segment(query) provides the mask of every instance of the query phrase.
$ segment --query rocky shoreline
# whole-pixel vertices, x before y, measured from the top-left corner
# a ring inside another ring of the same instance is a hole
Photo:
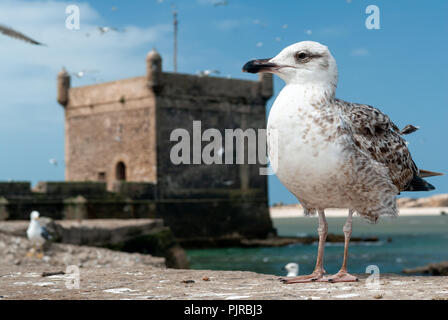
[[[179,239],[179,241],[184,248],[189,249],[221,248],[236,247],[246,248],[265,247],[279,247],[294,244],[302,244],[307,245],[315,243],[318,241],[318,236],[310,236],[290,237],[274,236],[263,239],[254,239],[235,236],[236,237],[231,237],[200,239]],[[327,235],[327,243],[344,243],[344,235],[340,234],[330,234]],[[371,236],[372,237],[352,237],[351,242],[378,242],[380,238]]]
[[[98,247],[82,246],[68,244],[54,243],[49,244],[45,249],[43,258],[39,259],[36,257],[27,257],[27,253],[31,249],[29,241],[23,237],[8,235],[0,232],[0,267],[6,267],[10,266],[19,267],[39,267],[43,273],[59,267],[58,271],[63,270],[70,265],[88,268],[103,268],[107,267],[111,268],[124,267],[149,266],[161,268],[165,268],[165,258],[161,257],[156,257],[145,254],[120,252]]]
[[[448,276],[448,261],[442,261],[444,262],[434,263],[428,264],[428,265],[415,268],[405,269],[402,272],[406,274],[427,274],[435,276]]]
[[[397,199],[397,206],[400,208],[425,208],[444,207],[448,207],[448,194],[439,194],[428,197],[416,198],[401,197]],[[285,207],[295,207],[302,208],[300,204],[294,204],[288,205],[281,203],[276,203],[270,208]]]
[[[143,257],[152,255],[163,258],[164,265],[173,268],[189,268],[189,263],[185,252],[174,237],[169,228],[164,226],[163,221],[158,219],[117,219],[73,220],[61,220],[55,221],[48,218],[40,218],[41,224],[45,226],[53,236],[53,241],[48,245],[51,254],[53,249],[72,252],[101,249],[114,249],[101,252],[136,253],[141,253]],[[25,237],[29,221],[1,221],[0,226],[0,235],[4,234],[0,241],[0,245],[7,246],[13,243],[19,243],[22,249],[28,246],[28,241]],[[17,256],[21,256],[24,252],[18,252]]]
[[[419,208],[442,207],[448,207],[448,194],[440,194],[429,197],[417,198],[401,198],[397,199],[397,204],[399,208]]]

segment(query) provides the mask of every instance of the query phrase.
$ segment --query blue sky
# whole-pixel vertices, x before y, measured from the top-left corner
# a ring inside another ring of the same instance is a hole
[[[174,1],[179,13],[179,72],[192,73],[206,69],[218,69],[222,76],[230,75],[234,78],[256,79],[254,75],[241,73],[241,66],[250,59],[272,57],[287,45],[304,40],[318,41],[328,46],[338,62],[339,74],[338,97],[350,101],[371,104],[386,113],[401,127],[409,123],[420,126],[420,130],[408,137],[410,150],[417,165],[425,169],[448,172],[447,163],[448,152],[446,127],[448,118],[448,64],[447,59],[448,1],[364,1],[358,0],[292,1],[229,0],[226,6],[213,6],[218,0]],[[0,23],[11,26],[48,45],[47,47],[35,47],[0,35],[0,151],[0,180],[28,180],[34,183],[41,180],[64,180],[64,111],[56,102],[56,74],[64,65],[69,71],[76,72],[85,69],[99,71],[82,79],[72,78],[72,85],[77,86],[145,74],[145,54],[154,46],[163,56],[163,70],[172,71],[172,29],[171,0],[121,1],[43,1],[1,0],[0,5]],[[295,199],[273,175],[269,180],[270,202],[295,203]],[[81,30],[67,30],[65,26],[65,7],[70,4],[79,4],[81,16]],[[372,4],[380,9],[380,30],[369,30],[365,27],[366,7]],[[425,196],[437,193],[448,193],[448,181],[446,177],[437,177],[430,180],[438,189],[430,193],[407,193],[403,196]],[[110,32],[100,36],[96,26],[109,26],[127,30],[125,32]],[[275,79],[276,94],[283,86],[282,80]],[[58,160],[58,167],[49,163],[50,157]]]

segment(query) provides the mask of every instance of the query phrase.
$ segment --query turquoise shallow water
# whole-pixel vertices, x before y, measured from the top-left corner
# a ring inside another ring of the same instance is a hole
[[[381,240],[376,243],[351,244],[349,254],[349,271],[356,273],[365,273],[367,265],[377,265],[381,273],[399,273],[405,268],[415,267],[434,262],[448,260],[448,216],[408,216],[394,219],[384,218],[376,225],[371,225],[358,217],[354,217],[353,228],[353,236],[376,236]],[[254,271],[260,273],[283,275],[282,267],[289,262],[295,262],[299,264],[300,274],[310,273],[314,267],[317,250],[317,244],[310,245],[292,245],[274,248],[232,248],[191,250],[187,251],[192,269],[235,270]],[[281,218],[272,220],[280,236],[317,235],[317,217],[298,217],[296,218]],[[325,251],[325,268],[327,272],[333,273],[338,271],[342,262],[343,244],[327,244]],[[330,233],[342,234],[342,227],[345,222],[345,218],[327,218]]]

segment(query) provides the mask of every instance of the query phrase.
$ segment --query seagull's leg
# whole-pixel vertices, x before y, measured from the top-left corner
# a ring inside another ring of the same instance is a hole
[[[324,210],[318,210],[319,221],[319,225],[318,229],[319,239],[318,252],[316,264],[314,271],[309,275],[300,276],[296,277],[288,278],[282,278],[281,281],[287,284],[298,283],[312,282],[317,281],[321,281],[325,272],[324,267],[323,269],[324,250],[326,238],[327,238],[328,226],[325,216]]]
[[[345,236],[344,251],[343,263],[341,268],[339,272],[331,276],[325,277],[325,280],[332,282],[354,282],[358,281],[358,278],[348,273],[347,269],[348,251],[349,243],[352,231],[352,220],[353,210],[350,208],[348,217],[346,222],[343,228],[344,236]]]
[[[31,247],[27,253],[26,252],[26,257],[30,258],[34,255],[35,251],[34,245],[32,242]]]
[[[38,259],[42,259],[44,255],[43,252],[43,244],[39,244],[38,247],[38,251],[36,255],[36,256]]]

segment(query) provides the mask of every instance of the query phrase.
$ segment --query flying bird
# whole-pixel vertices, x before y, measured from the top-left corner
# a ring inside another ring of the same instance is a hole
[[[113,31],[118,32],[119,30],[117,28],[104,26],[100,26],[96,28],[100,31],[100,32],[102,35],[108,32]]]
[[[1,33],[7,36],[17,39],[30,43],[34,45],[40,45],[44,46],[46,45],[33,39],[27,36],[22,33],[11,28],[3,25],[0,25],[0,33]]]
[[[217,1],[213,3],[214,7],[223,6],[224,6],[228,5],[228,1],[224,0],[220,1]]]
[[[73,72],[69,73],[76,77],[79,78],[84,78],[86,75],[87,74],[100,72],[97,70],[84,70],[86,69],[76,72]]]
[[[293,193],[303,206],[305,215],[318,214],[319,225],[318,229],[319,241],[316,265],[313,274],[283,279],[284,283],[297,283],[315,281],[344,282],[357,281],[357,277],[348,273],[347,268],[348,247],[352,230],[352,216],[355,212],[374,224],[382,215],[397,216],[396,195],[403,191],[429,191],[435,188],[422,178],[442,174],[434,172],[418,169],[412,158],[402,134],[413,132],[413,126],[407,126],[403,132],[391,121],[389,117],[378,109],[368,105],[348,102],[335,97],[338,75],[336,61],[326,46],[313,41],[303,41],[287,47],[273,58],[253,60],[244,65],[243,71],[253,73],[265,72],[277,74],[286,84],[277,97],[270,111],[267,124],[268,152],[271,165],[281,182]],[[343,228],[345,239],[343,262],[339,273],[326,277],[323,265],[324,249],[328,227],[325,216],[325,208],[349,208],[348,218]]]
[[[37,251],[37,257],[42,259],[43,255],[43,247],[46,241],[52,238],[48,231],[45,227],[41,226],[39,222],[40,215],[38,211],[32,211],[30,217],[30,222],[29,226],[27,230],[27,236],[30,241],[32,246],[32,250],[27,253],[27,256],[31,257]]]
[[[53,158],[51,158],[50,160],[49,158],[49,163],[52,165],[57,166],[58,164],[57,160]]]

